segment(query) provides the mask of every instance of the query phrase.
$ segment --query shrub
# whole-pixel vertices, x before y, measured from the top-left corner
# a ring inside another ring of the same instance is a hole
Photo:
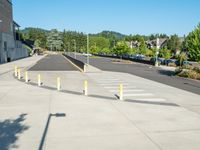
[[[171,67],[176,67],[178,66],[174,63],[169,63],[168,66]]]

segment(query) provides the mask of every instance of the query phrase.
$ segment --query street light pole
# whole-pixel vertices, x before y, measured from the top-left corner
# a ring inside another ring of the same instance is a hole
[[[73,42],[74,40],[74,48],[75,50],[74,57],[76,60],[76,40],[74,38]]]
[[[89,34],[87,34],[87,65],[89,65]]]
[[[155,66],[158,67],[158,57],[160,45],[159,46],[160,41],[159,38],[157,38],[156,43],[156,59]]]

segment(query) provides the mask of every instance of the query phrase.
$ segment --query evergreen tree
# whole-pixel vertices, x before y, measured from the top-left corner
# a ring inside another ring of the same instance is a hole
[[[200,24],[190,33],[189,34],[186,38],[185,42],[185,46],[184,46],[189,53],[189,58],[194,61],[200,61]]]

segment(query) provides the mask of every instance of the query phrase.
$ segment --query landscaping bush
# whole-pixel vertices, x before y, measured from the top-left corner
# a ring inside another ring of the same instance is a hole
[[[171,67],[176,67],[178,66],[174,63],[169,63],[168,66]]]
[[[185,66],[181,67],[177,69],[176,68],[176,73],[178,76],[188,78],[200,80],[200,67]]]

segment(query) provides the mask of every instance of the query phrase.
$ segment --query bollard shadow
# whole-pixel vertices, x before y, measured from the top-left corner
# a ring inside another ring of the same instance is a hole
[[[86,97],[96,98],[98,99],[102,99],[106,100],[104,99],[109,100],[116,100],[116,95],[112,97],[105,96],[92,94],[90,94]],[[79,92],[67,90],[62,89],[64,90],[60,90],[59,92],[64,93],[76,95],[78,95],[78,96],[82,95],[84,96],[83,92]],[[39,87],[45,89],[50,90],[57,91],[57,88],[47,86],[42,83],[42,86]],[[28,84],[33,86],[37,86],[38,88],[38,84],[30,81],[26,84]],[[22,78],[21,80],[18,81],[24,82],[26,81]]]
[[[19,147],[16,143],[18,139],[20,134],[21,134],[25,131],[29,129],[29,126],[23,125],[24,120],[25,121],[27,114],[21,114],[18,118],[14,119],[9,119],[2,121],[0,121],[0,149],[4,150],[8,150],[13,148],[15,149]]]
[[[157,102],[149,101],[145,101],[141,100],[143,101],[139,100],[132,100],[128,99],[124,101],[127,102],[142,104],[156,105],[166,106],[179,107],[180,107],[180,106],[174,103],[162,102]]]
[[[52,117],[66,117],[66,114],[64,113],[57,113],[55,114],[49,114],[48,117],[45,127],[43,134],[41,139],[40,144],[38,149],[41,150],[43,150],[44,145],[48,131],[50,123]]]

